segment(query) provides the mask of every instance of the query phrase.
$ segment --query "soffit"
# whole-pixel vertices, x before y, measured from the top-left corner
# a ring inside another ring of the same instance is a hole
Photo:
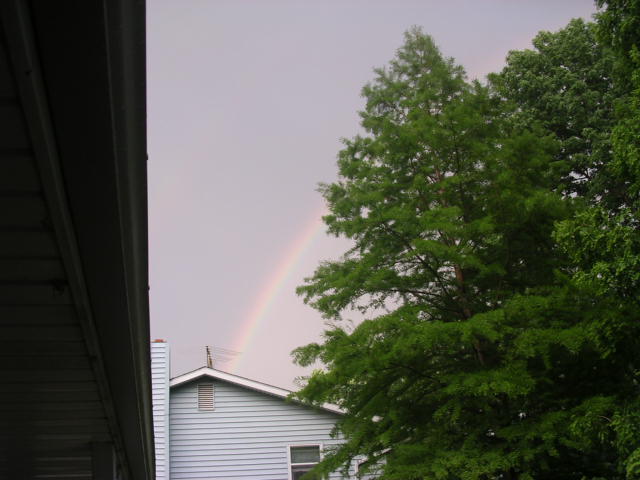
[[[137,1],[29,2],[25,0],[7,0],[0,8],[0,478],[93,478],[91,453],[93,442],[113,442],[127,477],[144,479],[153,477],[150,384],[148,361],[148,304],[146,270],[146,191],[144,85],[144,42],[129,49],[122,37],[145,37],[131,22],[144,23],[144,3]],[[111,75],[125,74],[138,82],[133,91],[127,90],[128,82],[112,83]],[[99,51],[95,57],[83,58],[63,43]],[[135,105],[136,116],[114,111],[114,101],[118,110]],[[130,136],[139,138],[131,149]]]
[[[103,405],[72,296],[55,233],[50,209],[46,200],[23,105],[15,79],[8,49],[7,35],[4,29],[0,32],[0,475],[5,478],[35,478],[44,474],[51,478],[92,478],[91,461],[91,442],[109,440],[109,430]]]

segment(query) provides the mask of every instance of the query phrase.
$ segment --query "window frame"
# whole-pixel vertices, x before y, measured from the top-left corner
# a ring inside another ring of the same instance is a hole
[[[320,462],[323,458],[323,443],[317,442],[319,443],[290,444],[287,445],[287,452],[288,474],[288,480],[293,480],[293,476],[292,467],[297,466],[311,466],[312,468]],[[308,463],[310,462],[300,463],[292,463],[292,456],[291,454],[292,448],[296,448],[298,447],[318,447],[319,457],[318,462]]]

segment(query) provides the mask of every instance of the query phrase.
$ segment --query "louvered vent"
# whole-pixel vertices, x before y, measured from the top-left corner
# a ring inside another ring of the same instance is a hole
[[[198,384],[198,410],[214,410],[214,393],[213,384]]]

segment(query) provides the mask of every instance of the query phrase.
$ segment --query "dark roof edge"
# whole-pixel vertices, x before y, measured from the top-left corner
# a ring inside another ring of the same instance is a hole
[[[144,0],[103,0],[105,15],[105,33],[108,59],[115,160],[116,164],[116,184],[121,228],[120,232],[130,319],[130,354],[133,360],[138,416],[137,428],[139,436],[136,452],[129,452],[129,461],[134,469],[134,479],[145,470],[149,478],[155,477],[150,364],[149,325],[148,230],[147,173],[146,63],[146,8]],[[145,465],[133,465],[141,460]]]

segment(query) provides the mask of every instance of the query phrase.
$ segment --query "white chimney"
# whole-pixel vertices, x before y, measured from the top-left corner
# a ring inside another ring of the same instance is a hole
[[[153,418],[155,445],[156,480],[170,480],[169,433],[169,391],[170,369],[170,356],[169,345],[163,340],[154,340],[151,344],[152,393],[153,405]]]

